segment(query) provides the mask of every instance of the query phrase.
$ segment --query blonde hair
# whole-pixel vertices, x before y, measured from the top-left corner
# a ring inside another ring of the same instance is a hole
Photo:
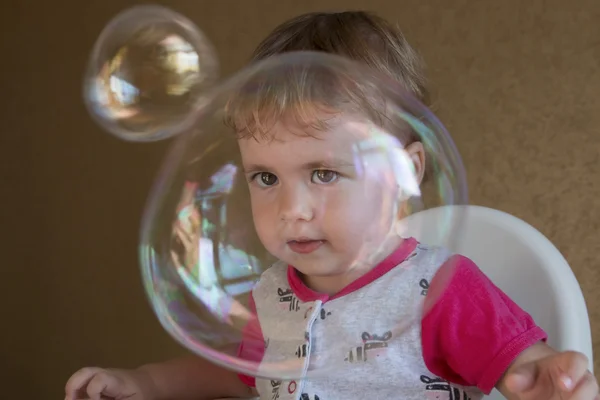
[[[338,69],[326,64],[312,63],[306,58],[298,58],[298,64],[290,63],[263,71],[255,70],[242,87],[229,101],[226,112],[226,122],[239,136],[266,137],[272,126],[279,121],[287,120],[298,126],[322,130],[326,128],[328,116],[335,117],[336,113],[343,112],[360,113],[376,124],[383,127],[390,123],[385,96],[371,79],[358,80],[356,74],[344,74],[344,68]],[[320,52],[342,57],[360,63],[366,69],[371,69],[400,85],[423,103],[427,104],[429,95],[426,86],[421,60],[399,30],[378,16],[364,11],[348,11],[332,13],[310,13],[298,16],[278,26],[261,42],[252,55],[252,63],[262,62],[274,56],[294,52]]]

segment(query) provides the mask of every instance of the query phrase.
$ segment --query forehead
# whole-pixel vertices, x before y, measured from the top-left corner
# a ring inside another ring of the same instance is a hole
[[[274,125],[266,137],[247,137],[239,140],[243,161],[254,162],[259,161],[264,164],[272,160],[291,162],[298,159],[306,160],[306,158],[325,161],[329,158],[351,158],[366,142],[372,141],[375,131],[371,124],[356,119],[336,117],[335,119],[327,120],[325,129],[320,129],[313,126],[301,125],[288,122],[279,122]]]

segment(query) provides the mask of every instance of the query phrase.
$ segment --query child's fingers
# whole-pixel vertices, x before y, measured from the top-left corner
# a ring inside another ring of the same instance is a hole
[[[586,356],[578,352],[565,352],[560,354],[556,364],[557,381],[561,386],[562,389],[569,392],[576,388],[581,380],[587,377],[588,373],[588,361]]]
[[[122,383],[120,379],[113,374],[103,370],[95,375],[90,381],[87,386],[87,394],[91,400],[101,400],[107,397],[112,398],[116,398],[122,394]]]
[[[176,236],[180,239],[180,240],[184,248],[188,251],[189,251],[193,243],[192,238],[193,237],[180,226],[178,225],[174,228]]]
[[[194,204],[183,207],[178,213],[177,221],[185,226],[190,228],[199,223],[200,219],[200,215]]]
[[[589,372],[587,372],[567,398],[570,400],[594,400],[598,399],[599,390],[598,389],[598,384],[596,378]]]
[[[180,259],[180,256],[175,251],[171,251],[171,256],[173,263],[174,261],[175,266],[179,268],[183,268],[183,265]]]
[[[192,226],[196,226],[200,225],[200,216],[199,212],[195,209],[194,210],[193,209],[189,218],[190,222],[191,222]]]
[[[88,384],[93,378],[97,374],[103,370],[101,368],[93,367],[89,367],[87,368],[83,368],[78,371],[70,377],[66,384],[65,388],[66,400],[74,400],[81,399],[86,397],[82,397]]]

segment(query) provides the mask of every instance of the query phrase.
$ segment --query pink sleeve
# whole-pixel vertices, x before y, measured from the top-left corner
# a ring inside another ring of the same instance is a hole
[[[546,333],[536,325],[531,316],[524,311],[486,277],[480,269],[468,258],[461,256],[454,256],[440,269],[430,284],[428,298],[431,304],[426,304],[427,313],[422,322],[422,341],[425,363],[431,372],[455,384],[478,387],[484,394],[489,394],[515,358],[524,350],[539,341],[545,341],[547,337]]]
[[[242,334],[242,341],[238,350],[238,357],[245,361],[250,361],[258,363],[262,360],[265,349],[265,344],[261,328],[259,323],[254,300],[251,292],[249,299],[249,308],[254,318],[245,325]],[[251,387],[255,387],[255,377],[243,374],[238,375],[242,382]]]

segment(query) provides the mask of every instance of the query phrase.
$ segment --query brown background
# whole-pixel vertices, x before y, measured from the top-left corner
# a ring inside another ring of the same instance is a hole
[[[136,251],[140,215],[148,191],[166,148],[166,143],[141,145],[125,143],[104,133],[85,113],[81,96],[81,77],[88,53],[105,22],[135,1],[60,0],[48,1],[3,0],[0,12],[2,114],[0,135],[2,194],[2,317],[0,365],[1,399],[60,399],[65,381],[73,371],[84,365],[132,367],[140,363],[168,357],[182,351],[160,328],[142,293]],[[472,203],[504,210],[528,221],[549,237],[567,257],[582,287],[590,310],[596,353],[600,354],[599,234],[600,208],[600,98],[600,3],[596,0],[324,0],[182,1],[160,2],[188,15],[206,32],[218,50],[225,75],[241,67],[255,45],[274,26],[289,17],[309,10],[367,8],[398,22],[427,61],[440,116],[454,136],[468,169]]]

